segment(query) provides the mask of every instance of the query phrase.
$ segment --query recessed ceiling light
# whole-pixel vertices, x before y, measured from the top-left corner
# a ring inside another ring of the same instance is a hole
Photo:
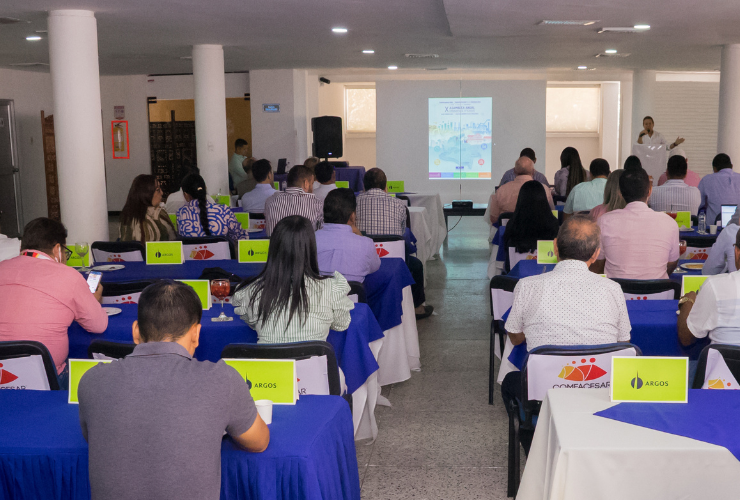
[[[348,32],[347,28],[335,27],[336,28],[332,28],[332,32],[340,34],[346,33]]]
[[[617,50],[615,49],[606,49],[604,52],[607,54],[616,54],[617,52]]]
[[[34,36],[27,36],[26,39],[28,41],[38,41],[42,39],[42,37],[37,35],[32,35]]]
[[[365,54],[373,54],[376,52],[373,50],[369,50],[370,49],[366,50],[363,50],[362,53]]]
[[[599,20],[543,20],[536,24],[541,25],[568,26],[589,26],[595,24]]]
[[[636,24],[638,25],[634,25],[634,29],[641,30],[648,30],[650,29],[650,25],[646,24]]]
[[[393,65],[387,67],[389,68],[387,69],[392,70],[397,70],[398,68],[397,66]]]
[[[586,66],[581,65],[583,66],[578,66],[578,68],[576,69],[581,70],[585,70],[589,68]]]

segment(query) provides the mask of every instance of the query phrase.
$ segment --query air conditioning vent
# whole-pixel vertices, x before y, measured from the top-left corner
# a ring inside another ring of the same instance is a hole
[[[439,58],[439,54],[405,54],[405,57],[411,59],[434,59]]]
[[[600,53],[595,56],[595,57],[600,58],[598,57],[617,58],[623,58],[627,57],[631,55],[630,53],[622,53],[610,54],[604,53]]]
[[[49,65],[48,63],[36,62],[28,62],[24,63],[11,63],[10,66],[21,67],[48,67]]]
[[[590,26],[600,21],[598,20],[543,20],[536,24],[538,25],[561,26]]]
[[[27,21],[15,18],[9,17],[0,17],[0,25],[8,25],[20,23],[30,23],[30,21]]]

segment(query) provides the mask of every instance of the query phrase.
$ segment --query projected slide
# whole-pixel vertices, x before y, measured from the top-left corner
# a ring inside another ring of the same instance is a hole
[[[429,179],[491,179],[491,144],[492,98],[484,97],[482,98],[429,98]]]

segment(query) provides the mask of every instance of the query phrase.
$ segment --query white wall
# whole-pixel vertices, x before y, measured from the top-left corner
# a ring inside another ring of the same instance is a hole
[[[381,81],[377,82],[377,166],[383,169],[390,180],[404,180],[408,191],[425,192],[440,192],[443,202],[461,198],[482,203],[486,201],[506,170],[512,168],[522,147],[530,147],[543,152],[545,148],[545,81],[440,80],[436,81]],[[429,180],[428,175],[428,98],[433,97],[493,97],[493,109],[492,180]]]
[[[194,99],[194,91],[193,74],[188,75],[174,75],[152,76],[146,77],[146,95],[149,97],[157,97],[157,99]],[[249,73],[227,73],[225,76],[225,90],[226,98],[239,97],[244,97],[244,94],[250,92],[249,79]]]

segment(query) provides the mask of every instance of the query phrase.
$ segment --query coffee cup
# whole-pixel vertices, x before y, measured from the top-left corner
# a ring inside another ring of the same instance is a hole
[[[269,425],[272,421],[272,414],[273,402],[270,400],[256,400],[255,403],[258,413],[264,422]]]

